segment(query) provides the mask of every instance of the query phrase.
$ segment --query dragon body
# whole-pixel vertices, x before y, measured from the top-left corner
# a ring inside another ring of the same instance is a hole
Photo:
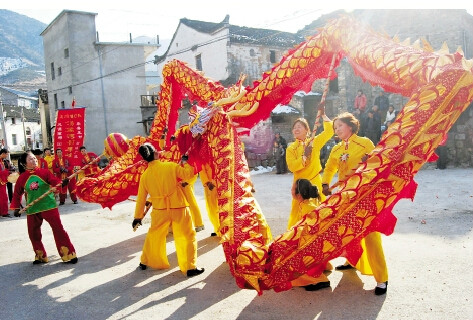
[[[435,157],[434,151],[459,116],[473,100],[473,61],[465,59],[461,51],[450,53],[446,47],[435,53],[426,42],[410,45],[378,34],[348,15],[331,21],[315,35],[288,52],[276,65],[251,87],[241,88],[241,82],[228,89],[208,79],[182,62],[173,60],[164,67],[158,110],[148,138],[136,137],[130,140],[128,151],[109,166],[97,177],[85,179],[78,184],[78,194],[83,199],[110,207],[136,193],[140,174],[147,167],[137,154],[138,146],[146,140],[156,145],[165,135],[167,142],[167,160],[176,161],[186,152],[196,165],[208,164],[212,169],[217,188],[223,252],[239,287],[256,289],[260,295],[265,290],[283,291],[291,287],[290,281],[305,273],[316,276],[322,273],[327,262],[342,255],[355,265],[362,252],[360,240],[370,232],[377,231],[389,235],[395,228],[396,220],[391,210],[400,198],[414,198],[416,186],[413,178],[424,163]],[[309,91],[313,81],[327,77],[332,59],[336,68],[345,57],[361,78],[388,91],[410,97],[395,121],[387,130],[367,160],[347,179],[338,186],[338,191],[289,230],[273,240],[263,214],[251,192],[251,182],[248,167],[237,132],[237,128],[250,128],[260,121],[266,119],[277,105],[288,103],[294,93],[300,90]],[[179,109],[185,97],[205,108],[219,108],[205,126],[206,130],[196,138],[186,126],[174,131]],[[178,142],[170,143],[170,135],[175,135]]]

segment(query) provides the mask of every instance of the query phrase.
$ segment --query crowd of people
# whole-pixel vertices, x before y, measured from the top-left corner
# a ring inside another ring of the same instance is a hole
[[[343,113],[332,119],[322,114],[322,122],[315,123],[313,132],[305,118],[298,118],[292,125],[293,142],[288,144],[278,131],[275,135],[272,150],[276,163],[276,175],[291,171],[293,176],[291,212],[289,214],[287,228],[291,229],[303,216],[312,211],[332,193],[331,180],[338,172],[338,180],[342,181],[365,160],[380,138],[382,124],[389,125],[396,117],[395,110],[381,91],[372,108],[366,109],[367,100],[360,89],[352,113]],[[197,251],[196,232],[204,229],[201,213],[196,201],[193,186],[197,178],[196,170],[188,161],[187,155],[183,156],[180,163],[160,161],[160,154],[153,145],[147,143],[139,147],[139,154],[149,164],[140,179],[132,228],[136,230],[151,207],[151,224],[144,242],[138,269],[144,270],[148,268],[165,269],[170,267],[166,251],[166,236],[171,231],[174,237],[179,268],[188,277],[196,276],[204,272],[204,268],[197,268]],[[6,192],[10,175],[17,169],[8,162],[8,150],[0,149],[0,156],[3,160],[0,164],[0,214],[4,217],[11,217],[8,213],[8,201],[17,218],[26,211],[28,231],[35,255],[34,264],[48,263],[48,256],[41,240],[41,226],[44,219],[51,225],[59,254],[65,263],[78,263],[75,249],[61,222],[55,193],[59,194],[59,205],[64,205],[68,192],[71,200],[75,205],[78,201],[75,189],[77,176],[81,178],[93,176],[101,171],[95,162],[97,155],[90,152],[83,145],[80,149],[80,166],[75,167],[70,159],[65,156],[59,147],[52,156],[50,149],[27,151],[18,160],[20,174],[11,195]],[[388,275],[380,233],[372,232],[361,241],[363,253],[356,265],[346,263],[335,268],[339,270],[356,269],[367,275],[373,275],[376,280],[375,295],[381,295],[387,292]],[[211,169],[204,166],[198,170],[205,193],[207,210],[214,229],[210,236],[221,236],[215,181]],[[315,277],[305,274],[292,281],[292,286],[303,286],[308,292],[330,287],[330,282],[325,274]],[[320,159],[325,146],[336,135],[338,143],[331,148],[324,168]],[[327,263],[325,270],[332,270],[331,264]],[[26,207],[21,206],[24,194]],[[77,170],[85,165],[87,169]]]
[[[61,149],[57,148],[53,156],[50,148],[29,150],[19,156],[18,163],[18,170],[11,162],[9,158],[9,151],[5,148],[0,149],[0,202],[0,212],[2,217],[11,218],[8,210],[14,210],[14,217],[20,217],[24,212],[26,216],[28,233],[35,256],[32,264],[48,263],[49,259],[43,244],[41,227],[44,221],[48,222],[52,230],[56,244],[56,248],[63,262],[76,264],[78,260],[75,249],[61,221],[57,203],[59,197],[59,205],[64,205],[67,197],[67,190],[74,204],[78,203],[75,184],[77,175],[88,176],[97,174],[100,170],[95,160],[98,156],[91,152],[87,152],[85,146],[81,146],[79,159],[83,169],[79,166],[74,169],[72,160],[68,157],[64,156]]]

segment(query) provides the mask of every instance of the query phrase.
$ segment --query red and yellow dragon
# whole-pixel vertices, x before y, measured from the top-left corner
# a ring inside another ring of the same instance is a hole
[[[343,256],[354,264],[361,254],[360,240],[370,232],[378,231],[388,235],[393,232],[397,220],[390,211],[399,199],[414,196],[416,187],[413,177],[425,162],[435,157],[434,151],[459,116],[473,100],[473,61],[464,59],[462,52],[449,53],[445,47],[435,53],[426,41],[411,45],[378,34],[349,15],[343,15],[329,23],[316,34],[289,52],[252,87],[242,88],[240,82],[228,89],[208,79],[182,62],[175,60],[165,64],[157,113],[148,138],[136,136],[129,141],[128,149],[122,156],[118,157],[98,176],[82,180],[78,185],[78,195],[84,200],[110,207],[136,193],[140,175],[147,167],[137,154],[138,148],[145,140],[158,146],[161,138],[166,137],[169,161],[177,161],[184,152],[201,163],[210,165],[216,178],[221,225],[222,243],[226,260],[239,287],[256,289],[260,295],[265,290],[283,291],[291,287],[290,281],[305,273],[316,276],[320,274],[329,260]],[[345,57],[359,76],[373,85],[379,85],[389,92],[401,94],[410,98],[395,121],[383,135],[381,140],[369,157],[339,188],[333,195],[291,229],[273,240],[261,210],[251,192],[252,186],[248,167],[237,133],[237,127],[250,128],[260,121],[267,118],[277,105],[288,103],[295,92],[302,90],[309,91],[314,80],[327,78],[333,56],[336,68]],[[204,133],[195,136],[189,130],[193,124],[174,130],[183,99],[197,102],[203,108],[218,108],[206,125]],[[171,145],[170,138],[173,134],[177,138]]]

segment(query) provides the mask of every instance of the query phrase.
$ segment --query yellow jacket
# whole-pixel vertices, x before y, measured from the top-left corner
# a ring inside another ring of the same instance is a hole
[[[332,148],[331,152],[325,166],[324,172],[321,183],[330,185],[331,180],[338,170],[338,181],[344,181],[348,176],[354,172],[361,162],[363,156],[370,153],[374,148],[374,144],[370,139],[353,134],[347,141],[342,141]]]
[[[307,138],[305,141],[297,140],[289,145],[286,151],[286,159],[289,170],[294,173],[294,181],[300,178],[304,178],[310,180],[313,184],[315,178],[319,175],[322,170],[320,159],[320,151],[323,147],[330,139],[334,133],[332,121],[324,121],[323,124],[324,130],[314,138],[312,145],[313,147],[310,159],[308,159],[304,165],[302,157],[304,153],[304,149],[310,138]],[[320,191],[321,186],[317,185]]]
[[[147,168],[140,178],[139,186],[134,218],[138,219],[142,219],[144,215],[144,211],[145,203],[149,194],[149,201],[151,201],[154,210],[176,208],[183,208],[189,205],[184,196],[182,189],[178,187],[178,178],[185,180],[190,180],[194,175],[194,168],[188,164],[180,165],[178,163],[155,160],[149,163]]]
[[[54,159],[54,156],[52,155],[46,155],[45,157],[44,155],[44,160],[46,161],[48,165],[48,169],[52,172],[53,172],[52,169],[52,163]]]

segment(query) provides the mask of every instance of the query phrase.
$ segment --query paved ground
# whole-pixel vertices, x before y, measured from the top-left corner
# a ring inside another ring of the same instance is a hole
[[[440,170],[424,169],[415,176],[419,186],[415,201],[402,200],[394,207],[398,222],[394,234],[383,239],[390,274],[389,289],[385,296],[374,296],[374,280],[355,271],[335,272],[330,273],[331,288],[315,292],[307,292],[299,287],[279,294],[269,290],[259,297],[254,291],[238,289],[229,271],[217,238],[210,238],[211,225],[204,212],[206,230],[198,233],[199,265],[206,268],[205,274],[188,279],[178,270],[172,236],[168,236],[168,252],[172,269],[163,271],[150,269],[143,271],[136,269],[148,224],[146,223],[134,233],[131,228],[134,202],[117,204],[111,211],[94,204],[82,203],[75,205],[68,203],[60,209],[63,222],[79,255],[79,262],[75,265],[61,263],[48,225],[43,226],[44,242],[51,260],[48,264],[38,266],[31,263],[34,257],[27,234],[25,218],[0,219],[0,239],[2,246],[0,265],[0,319],[221,319],[473,319],[473,231],[473,169],[452,169]],[[255,195],[261,206],[274,235],[282,233],[285,229],[290,208],[290,196],[291,174],[281,175],[266,173],[252,176],[257,191]],[[196,185],[196,193],[201,208],[205,208],[202,189],[198,181]],[[340,258],[334,264],[344,261]]]

